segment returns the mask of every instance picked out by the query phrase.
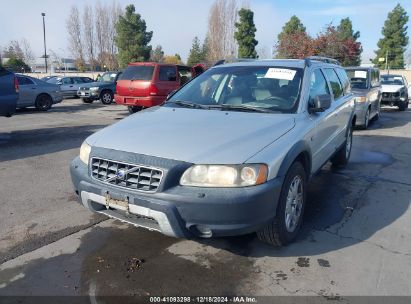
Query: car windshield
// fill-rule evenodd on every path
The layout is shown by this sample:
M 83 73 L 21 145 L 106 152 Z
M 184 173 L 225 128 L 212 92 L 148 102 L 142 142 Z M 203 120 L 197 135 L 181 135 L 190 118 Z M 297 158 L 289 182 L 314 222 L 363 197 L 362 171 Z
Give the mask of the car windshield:
M 46 82 L 55 84 L 63 78 L 56 77 L 52 77 L 54 78 L 51 78 L 47 80 L 46 81 Z
M 347 74 L 350 79 L 351 83 L 351 87 L 355 89 L 366 89 L 367 87 L 367 78 L 368 73 L 367 70 L 347 70 Z
M 191 104 L 198 108 L 215 109 L 229 109 L 242 111 L 247 109 L 268 110 L 285 113 L 291 113 L 296 111 L 301 87 L 303 70 L 295 68 L 268 66 L 242 66 L 226 67 L 222 66 L 211 69 L 199 76 L 182 88 L 170 98 L 166 104 Z
M 116 78 L 116 75 L 118 74 L 111 72 L 107 72 L 105 73 L 99 78 L 99 82 L 114 82 Z
M 402 76 L 389 75 L 385 75 L 381 77 L 381 84 L 386 85 L 404 85 L 404 84 Z

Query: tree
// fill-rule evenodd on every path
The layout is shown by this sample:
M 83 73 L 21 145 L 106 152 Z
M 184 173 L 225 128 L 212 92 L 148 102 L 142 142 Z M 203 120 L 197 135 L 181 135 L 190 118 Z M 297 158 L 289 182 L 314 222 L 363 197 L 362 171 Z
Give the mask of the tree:
M 84 6 L 83 15 L 83 35 L 85 47 L 85 52 L 87 56 L 88 61 L 92 68 L 92 70 L 95 70 L 96 61 L 95 58 L 95 35 L 93 19 L 94 19 L 92 7 L 90 5 L 86 5 Z
M 147 31 L 146 22 L 142 19 L 140 14 L 135 13 L 135 5 L 128 5 L 124 16 L 120 16 L 118 21 L 116 24 L 116 31 L 115 42 L 119 52 L 118 57 L 120 66 L 126 66 L 129 62 L 144 61 L 149 59 L 152 47 L 148 45 L 151 40 L 153 33 L 152 31 Z
M 196 64 L 204 62 L 206 59 L 207 52 L 206 45 L 201 46 L 200 41 L 196 36 L 193 40 L 192 46 L 190 50 L 189 56 L 187 61 L 187 65 L 192 66 L 196 65 Z
M 67 31 L 69 35 L 69 48 L 74 58 L 78 70 L 85 71 L 84 47 L 83 43 L 80 17 L 78 9 L 76 6 L 72 6 L 69 17 L 66 22 Z
M 18 73 L 24 72 L 28 72 L 30 71 L 30 67 L 21 59 L 16 57 L 11 57 L 4 65 L 4 67 L 15 72 L 20 72 Z
M 315 46 L 315 41 L 305 32 L 298 32 L 294 33 L 284 33 L 278 41 L 276 46 L 277 52 L 277 58 L 286 58 L 301 59 L 310 56 L 314 55 L 316 53 Z M 298 43 L 294 42 L 298 41 Z
M 278 40 L 280 41 L 284 35 L 287 35 L 301 33 L 306 33 L 306 28 L 302 23 L 301 21 L 297 16 L 293 15 L 287 23 L 286 22 L 282 29 L 282 30 L 283 31 L 278 34 Z
M 163 62 L 167 64 L 182 64 L 182 62 L 181 58 L 179 54 L 174 54 L 176 55 L 170 55 L 164 56 L 164 58 Z
M 238 51 L 238 56 L 241 58 L 257 58 L 257 53 L 255 48 L 258 42 L 255 38 L 256 27 L 253 20 L 254 14 L 250 9 L 242 8 L 238 13 L 240 18 L 239 22 L 235 24 L 237 30 L 234 35 L 234 36 L 237 41 L 239 46 Z
M 358 45 L 358 47 L 355 47 L 356 44 L 358 44 L 357 39 L 361 36 L 359 31 L 354 32 L 351 20 L 347 16 L 347 18 L 342 19 L 336 30 L 337 30 L 338 34 L 340 40 L 344 42 L 348 51 L 343 53 L 341 58 L 339 60 L 343 66 L 356 66 L 360 65 L 361 61 L 361 57 L 362 49 L 361 45 Z
M 30 45 L 30 44 L 27 39 L 23 38 L 21 41 L 22 48 L 24 60 L 27 64 L 31 65 L 34 61 L 35 57 Z
M 21 47 L 19 42 L 16 40 L 11 40 L 8 46 L 4 48 L 3 55 L 3 57 L 8 58 L 16 58 L 22 60 L 24 60 L 24 53 Z
M 389 13 L 382 29 L 383 38 L 380 39 L 377 45 L 379 50 L 375 51 L 377 57 L 372 61 L 381 68 L 385 67 L 385 62 L 380 62 L 379 59 L 384 58 L 388 55 L 388 67 L 394 69 L 404 69 L 404 55 L 405 49 L 408 44 L 407 27 L 406 25 L 409 19 L 407 14 L 403 7 L 399 4 Z
M 151 51 L 150 57 L 150 61 L 155 62 L 163 62 L 164 58 L 164 52 L 161 45 L 157 45 L 155 49 Z
M 210 9 L 208 23 L 208 28 L 206 42 L 207 43 L 206 47 L 209 51 L 207 53 L 207 59 L 210 61 L 215 61 L 226 58 L 233 57 L 236 51 L 237 47 L 236 41 L 234 37 L 235 28 L 235 24 L 237 20 L 238 7 L 237 0 L 215 0 Z

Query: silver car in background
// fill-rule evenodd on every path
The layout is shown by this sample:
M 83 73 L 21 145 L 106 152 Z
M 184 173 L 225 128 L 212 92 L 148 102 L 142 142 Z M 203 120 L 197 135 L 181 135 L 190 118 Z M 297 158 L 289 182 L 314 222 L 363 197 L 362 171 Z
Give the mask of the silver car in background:
M 352 92 L 356 95 L 355 110 L 357 119 L 356 124 L 359 128 L 367 129 L 370 121 L 373 119 L 378 120 L 380 116 L 381 93 L 380 74 L 379 69 L 375 68 L 353 67 L 348 67 L 346 70 L 347 74 L 350 79 Z
M 59 86 L 55 84 L 48 83 L 44 81 L 31 77 L 23 75 L 16 75 L 20 86 L 20 91 L 19 98 L 17 102 L 17 108 L 36 107 L 38 110 L 45 111 L 49 110 L 52 106 L 52 105 L 60 102 L 64 99 Z
M 71 76 L 67 76 L 69 77 L 56 77 L 52 78 L 47 81 L 48 83 L 52 83 L 60 86 L 62 93 L 64 97 L 73 97 L 78 98 L 77 93 L 77 92 L 82 84 L 94 82 L 94 80 L 89 77 Z
M 381 76 L 382 91 L 382 98 L 381 103 L 385 105 L 397 106 L 401 112 L 408 108 L 408 85 L 407 81 L 404 76 L 400 75 L 386 74 Z

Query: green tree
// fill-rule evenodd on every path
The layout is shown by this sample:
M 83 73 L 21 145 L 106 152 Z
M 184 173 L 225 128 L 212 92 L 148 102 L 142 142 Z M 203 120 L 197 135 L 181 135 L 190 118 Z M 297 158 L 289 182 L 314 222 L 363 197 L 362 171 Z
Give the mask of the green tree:
M 361 36 L 359 31 L 354 32 L 351 20 L 348 17 L 341 20 L 340 24 L 337 26 L 336 30 L 340 41 L 344 42 L 348 45 L 353 45 L 357 43 L 357 39 Z M 342 54 L 342 58 L 338 58 L 343 66 L 356 66 L 360 65 L 361 61 L 361 56 L 362 50 L 361 43 L 358 48 L 356 48 L 354 52 L 350 52 L 347 50 Z
M 284 35 L 289 35 L 293 34 L 306 33 L 306 28 L 301 21 L 297 16 L 293 15 L 288 22 L 286 22 L 282 29 L 282 33 L 281 31 L 278 35 L 278 40 L 281 40 Z
M 30 72 L 31 69 L 30 68 L 22 59 L 16 57 L 12 57 L 8 59 L 8 60 L 4 65 L 4 67 L 15 72 L 21 73 L 22 72 Z
M 120 16 L 118 21 L 115 26 L 116 30 L 115 43 L 118 49 L 118 58 L 120 66 L 124 67 L 131 62 L 145 61 L 149 59 L 152 47 L 148 45 L 151 40 L 153 33 L 152 31 L 147 31 L 146 22 L 142 19 L 140 14 L 135 13 L 135 5 L 127 5 L 124 16 Z
M 155 49 L 151 51 L 150 60 L 150 61 L 155 62 L 163 62 L 164 58 L 164 51 L 162 49 L 161 45 L 157 45 Z
M 403 7 L 398 3 L 397 6 L 389 13 L 382 29 L 383 38 L 380 39 L 378 43 L 378 49 L 376 52 L 376 58 L 372 61 L 381 68 L 385 67 L 385 62 L 380 62 L 378 58 L 385 58 L 388 54 L 388 67 L 395 69 L 404 69 L 404 55 L 405 49 L 408 44 L 407 27 L 406 25 L 409 19 L 407 14 Z
M 236 39 L 239 46 L 238 51 L 238 56 L 241 58 L 258 58 L 257 53 L 255 48 L 258 42 L 255 38 L 256 29 L 253 18 L 255 13 L 249 9 L 243 8 L 238 12 L 240 21 L 235 23 L 236 31 L 234 34 L 235 39 Z
M 187 61 L 187 65 L 192 66 L 196 65 L 196 64 L 204 62 L 206 58 L 206 47 L 205 45 L 201 46 L 200 41 L 196 36 L 193 40 L 192 46 L 190 50 L 189 56 Z

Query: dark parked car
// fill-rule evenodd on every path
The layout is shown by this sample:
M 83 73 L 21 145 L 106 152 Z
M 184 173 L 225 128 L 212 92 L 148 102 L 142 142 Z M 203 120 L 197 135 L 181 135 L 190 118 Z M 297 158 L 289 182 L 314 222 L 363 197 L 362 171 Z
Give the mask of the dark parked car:
M 37 109 L 43 111 L 49 110 L 52 106 L 52 105 L 60 102 L 64 99 L 60 88 L 57 84 L 48 83 L 39 79 L 23 75 L 17 75 L 20 87 L 20 95 L 17 104 L 17 108 L 24 108 L 33 106 Z
M 350 79 L 352 91 L 356 96 L 355 101 L 356 122 L 356 126 L 366 129 L 371 119 L 377 120 L 380 115 L 381 92 L 380 75 L 379 69 L 375 68 L 353 67 L 348 67 L 346 70 L 347 74 Z
M 80 86 L 86 83 L 90 83 L 95 81 L 89 77 L 72 76 L 68 76 L 66 77 L 57 77 L 49 79 L 47 82 L 59 85 L 63 94 L 64 97 L 76 97 L 77 99 L 77 92 Z
M 107 72 L 102 75 L 97 81 L 85 84 L 80 86 L 79 90 L 77 92 L 78 97 L 82 98 L 83 102 L 87 103 L 91 103 L 95 100 L 100 99 L 103 104 L 109 104 L 113 102 L 114 96 L 116 92 L 116 83 L 118 78 L 122 72 Z
M 19 84 L 15 74 L 7 70 L 0 66 L 0 116 L 4 116 L 9 117 L 15 113 L 17 100 L 19 96 Z

